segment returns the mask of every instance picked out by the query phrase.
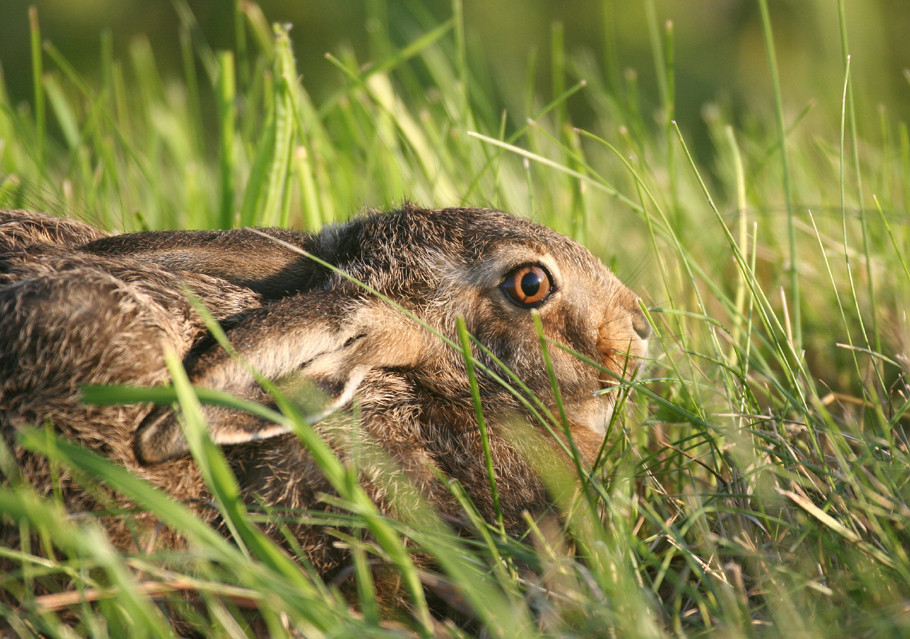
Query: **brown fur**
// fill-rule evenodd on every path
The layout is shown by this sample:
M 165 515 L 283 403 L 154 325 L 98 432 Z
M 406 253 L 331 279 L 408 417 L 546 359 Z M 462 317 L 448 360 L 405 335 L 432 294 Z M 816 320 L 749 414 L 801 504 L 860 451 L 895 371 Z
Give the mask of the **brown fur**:
M 597 455 L 610 399 L 594 393 L 630 373 L 645 353 L 648 328 L 634 295 L 585 249 L 547 228 L 498 211 L 466 209 L 428 211 L 409 206 L 387 214 L 370 214 L 313 235 L 273 229 L 263 231 L 280 242 L 250 230 L 146 233 L 111 236 L 83 224 L 22 211 L 0 211 L 0 429 L 29 482 L 47 493 L 51 486 L 46 463 L 16 445 L 16 429 L 50 422 L 63 436 L 102 453 L 181 500 L 194 504 L 209 497 L 170 408 L 141 405 L 98 407 L 81 404 L 78 388 L 85 384 L 161 385 L 169 379 L 162 355 L 165 346 L 182 356 L 193 383 L 268 403 L 270 399 L 243 367 L 213 343 L 182 290 L 192 288 L 224 326 L 235 349 L 268 377 L 285 383 L 301 372 L 324 389 L 338 408 L 347 405 L 355 388 L 364 438 L 382 455 L 360 459 L 363 485 L 383 511 L 394 511 L 406 503 L 393 486 L 412 484 L 442 513 L 458 518 L 461 511 L 435 473 L 460 481 L 485 517 L 493 519 L 493 507 L 462 354 L 388 304 L 294 248 L 320 258 L 400 304 L 436 331 L 457 342 L 456 317 L 464 317 L 469 331 L 556 413 L 555 402 L 530 310 L 511 303 L 499 287 L 508 271 L 523 264 L 540 264 L 554 277 L 554 293 L 537 308 L 570 419 L 573 440 L 589 462 Z M 213 439 L 224 446 L 246 498 L 283 508 L 327 508 L 316 495 L 333 491 L 297 438 L 257 419 L 223 408 L 205 407 Z M 531 419 L 526 407 L 486 373 L 478 372 L 503 514 L 510 534 L 524 531 L 523 511 L 538 515 L 549 507 L 548 495 L 527 460 L 528 451 L 507 432 L 514 419 Z M 347 560 L 320 528 L 299 525 L 292 529 L 311 560 L 325 575 L 339 570 Z M 153 520 L 130 525 L 110 517 L 106 524 L 115 543 L 124 548 L 181 543 L 175 535 L 153 535 Z M 351 461 L 353 427 L 344 413 L 332 413 L 319 423 L 318 430 L 340 456 Z M 73 511 L 101 507 L 66 477 L 65 494 Z M 611 370 L 608 376 L 555 346 L 566 345 Z M 492 370 L 499 370 L 492 358 L 475 348 L 475 356 Z M 200 516 L 213 519 L 212 511 L 200 508 Z

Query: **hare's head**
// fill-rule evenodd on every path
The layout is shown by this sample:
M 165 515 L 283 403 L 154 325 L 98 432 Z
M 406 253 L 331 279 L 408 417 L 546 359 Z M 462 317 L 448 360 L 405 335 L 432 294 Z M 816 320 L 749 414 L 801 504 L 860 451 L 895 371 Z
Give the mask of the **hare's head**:
M 543 335 L 551 342 L 548 348 L 560 392 L 570 404 L 576 424 L 602 433 L 614 394 L 601 392 L 633 374 L 646 351 L 650 329 L 639 306 L 638 298 L 585 248 L 546 227 L 495 210 L 463 209 L 429 211 L 407 208 L 392 214 L 370 217 L 335 231 L 340 242 L 336 265 L 407 308 L 440 333 L 456 341 L 456 317 L 463 317 L 469 332 L 539 397 L 551 397 L 553 392 L 533 316 L 539 314 Z M 420 344 L 414 374 L 427 373 L 421 383 L 443 395 L 466 391 L 462 355 L 437 340 L 420 339 L 410 343 Z M 475 348 L 476 356 L 490 369 L 506 376 L 490 356 Z M 582 357 L 572 354 L 559 346 L 567 347 Z
M 589 438 L 604 434 L 616 395 L 607 389 L 632 376 L 646 352 L 650 330 L 636 296 L 584 247 L 547 228 L 496 210 L 465 209 L 429 210 L 406 207 L 393 213 L 369 215 L 328 229 L 306 242 L 308 252 L 299 259 L 311 265 L 296 293 L 252 313 L 228 334 L 235 348 L 265 376 L 276 380 L 301 371 L 334 395 L 334 407 L 346 404 L 358 392 L 369 394 L 369 382 L 384 371 L 405 378 L 427 402 L 436 421 L 446 421 L 447 406 L 470 406 L 470 389 L 463 355 L 450 342 L 458 343 L 457 318 L 462 317 L 475 340 L 474 355 L 483 365 L 477 373 L 485 410 L 490 414 L 522 413 L 523 402 L 493 378 L 515 376 L 529 393 L 555 410 L 554 378 L 573 429 Z M 195 384 L 257 398 L 258 386 L 246 369 L 219 349 L 202 355 L 190 369 Z M 187 451 L 170 411 L 161 410 L 149 416 L 137 442 L 137 453 L 147 461 L 159 461 Z M 259 426 L 220 407 L 210 407 L 207 414 L 215 441 L 231 443 L 254 440 L 282 432 L 274 426 Z M 538 315 L 552 365 L 547 366 L 534 316 Z

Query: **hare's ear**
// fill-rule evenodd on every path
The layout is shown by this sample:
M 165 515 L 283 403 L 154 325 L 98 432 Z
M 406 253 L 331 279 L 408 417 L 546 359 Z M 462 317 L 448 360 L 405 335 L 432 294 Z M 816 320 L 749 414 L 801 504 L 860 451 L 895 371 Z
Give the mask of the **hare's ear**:
M 313 250 L 314 236 L 294 231 L 276 228 L 259 230 L 246 228 L 221 231 L 152 231 L 110 236 L 83 245 L 79 249 L 93 254 L 111 256 L 127 256 L 142 262 L 156 264 L 170 271 L 179 272 L 185 271 L 213 276 L 251 289 L 269 299 L 275 299 L 312 287 L 323 278 L 325 270 L 317 263 L 302 256 L 302 250 Z
M 428 331 L 396 309 L 375 298 L 357 298 L 333 292 L 317 291 L 283 299 L 253 312 L 227 335 L 239 357 L 233 357 L 217 345 L 204 354 L 189 369 L 191 381 L 198 387 L 224 391 L 243 398 L 260 401 L 268 398 L 249 370 L 250 366 L 266 378 L 276 382 L 301 374 L 311 379 L 329 395 L 330 401 L 319 413 L 325 414 L 348 403 L 366 374 L 373 369 L 388 367 L 404 369 L 416 366 L 430 343 Z M 186 454 L 189 449 L 175 412 L 170 407 L 162 407 L 152 412 L 139 427 L 135 442 L 136 456 L 144 463 L 157 463 Z M 256 441 L 288 432 L 283 427 L 242 412 L 221 406 L 206 405 L 202 408 L 214 443 L 224 445 Z

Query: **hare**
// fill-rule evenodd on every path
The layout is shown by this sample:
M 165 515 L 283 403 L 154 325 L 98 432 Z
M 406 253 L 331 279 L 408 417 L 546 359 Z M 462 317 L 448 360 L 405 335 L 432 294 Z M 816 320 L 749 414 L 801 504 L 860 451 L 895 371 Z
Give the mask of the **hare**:
M 603 390 L 634 374 L 646 352 L 650 329 L 637 297 L 585 248 L 545 227 L 497 210 L 465 209 L 426 210 L 407 205 L 394 212 L 366 214 L 313 235 L 278 229 L 257 230 L 149 232 L 111 236 L 83 224 L 21 211 L 0 211 L 0 429 L 24 476 L 41 490 L 51 488 L 46 464 L 17 446 L 15 432 L 20 427 L 49 423 L 66 437 L 101 453 L 189 504 L 203 504 L 209 498 L 173 407 L 135 404 L 115 407 L 87 406 L 80 401 L 79 387 L 86 384 L 164 385 L 169 379 L 162 353 L 166 347 L 180 355 L 194 385 L 274 405 L 245 364 L 282 386 L 294 388 L 302 377 L 328 397 L 317 430 L 341 458 L 352 458 L 353 423 L 336 411 L 357 403 L 359 430 L 440 513 L 457 518 L 461 510 L 438 475 L 460 481 L 485 518 L 495 515 L 463 353 L 439 336 L 457 342 L 457 317 L 477 340 L 478 380 L 503 519 L 510 534 L 524 532 L 523 512 L 540 515 L 551 502 L 509 425 L 520 418 L 533 425 L 531 394 L 557 414 L 551 369 L 568 418 L 568 437 L 589 463 L 599 454 L 616 395 Z M 246 499 L 281 508 L 330 509 L 316 495 L 333 491 L 300 441 L 277 424 L 220 405 L 203 408 L 213 441 L 224 448 Z M 301 525 L 291 528 L 315 567 L 330 576 L 348 560 L 320 528 Z M 104 520 L 115 543 L 124 547 L 181 544 L 180 538 L 145 521 Z M 186 298 L 185 287 L 194 291 L 222 325 L 239 358 L 218 347 Z M 394 498 L 376 468 L 360 467 L 362 483 L 382 511 L 395 510 Z M 64 477 L 64 494 L 72 509 L 100 508 L 99 504 Z M 517 394 L 496 381 L 490 370 L 506 376 L 497 361 L 508 367 L 527 389 Z M 550 343 L 551 370 L 546 366 L 533 314 Z M 212 510 L 198 506 L 200 516 L 214 521 Z

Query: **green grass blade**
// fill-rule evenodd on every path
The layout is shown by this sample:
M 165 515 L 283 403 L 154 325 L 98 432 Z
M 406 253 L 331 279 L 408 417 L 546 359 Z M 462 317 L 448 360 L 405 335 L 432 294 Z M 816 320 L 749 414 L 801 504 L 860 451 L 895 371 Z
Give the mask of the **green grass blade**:
M 480 392 L 475 372 L 471 347 L 471 340 L 463 316 L 456 317 L 457 328 L 463 351 L 465 366 L 471 390 L 472 399 L 484 454 L 484 460 L 491 491 L 494 511 L 502 534 L 505 535 L 505 530 L 496 482 L 495 474 L 487 429 L 482 407 Z

